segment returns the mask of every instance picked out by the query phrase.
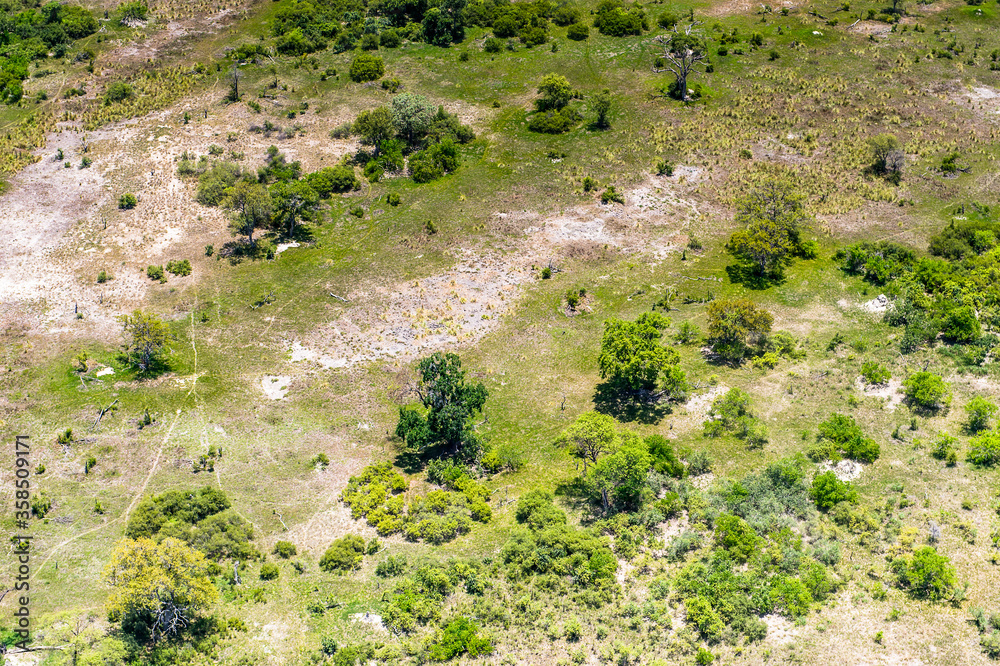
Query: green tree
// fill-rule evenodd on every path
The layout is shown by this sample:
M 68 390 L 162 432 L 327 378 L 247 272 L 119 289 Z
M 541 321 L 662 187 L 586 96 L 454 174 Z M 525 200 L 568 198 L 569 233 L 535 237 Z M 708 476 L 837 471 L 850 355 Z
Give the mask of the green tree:
M 611 319 L 606 320 L 598 361 L 601 377 L 625 390 L 634 391 L 656 389 L 658 379 L 669 397 L 683 397 L 687 388 L 686 376 L 678 366 L 680 359 L 678 352 L 660 345 L 661 331 L 669 326 L 670 321 L 657 312 L 646 312 L 634 321 Z
M 996 414 L 998 410 L 997 405 L 981 396 L 975 396 L 965 407 L 968 418 L 966 424 L 967 430 L 971 433 L 977 433 L 989 428 L 990 421 Z
M 137 620 L 149 627 L 154 640 L 178 633 L 192 622 L 197 611 L 209 607 L 219 595 L 208 574 L 208 562 L 202 553 L 174 538 L 165 538 L 159 544 L 145 537 L 137 540 L 123 540 L 117 545 L 104 572 L 105 578 L 113 588 L 106 604 L 110 616 Z
M 618 447 L 617 423 L 613 417 L 593 411 L 589 411 L 580 415 L 575 422 L 563 431 L 557 440 L 557 444 L 568 448 L 569 454 L 583 461 L 585 475 L 589 464 L 596 463 L 601 456 L 612 452 Z
M 352 125 L 352 132 L 360 137 L 361 143 L 365 145 L 373 146 L 375 155 L 378 155 L 382 144 L 395 136 L 396 129 L 391 112 L 384 105 L 371 110 L 367 110 L 360 113 Z
M 903 556 L 892 561 L 892 568 L 897 575 L 901 586 L 907 589 L 913 596 L 934 601 L 943 599 L 951 594 L 957 583 L 955 571 L 948 557 L 937 553 L 936 549 L 930 546 L 925 546 L 916 550 L 912 556 Z
M 752 526 L 740 517 L 728 514 L 722 514 L 715 520 L 715 540 L 720 547 L 729 551 L 738 562 L 745 562 L 751 558 L 756 551 L 761 540 Z
M 593 480 L 600 493 L 604 511 L 609 511 L 613 504 L 619 510 L 627 511 L 637 509 L 641 504 L 643 492 L 647 487 L 646 481 L 651 465 L 651 459 L 646 446 L 642 439 L 633 433 L 628 433 L 623 436 L 622 445 L 618 450 L 597 460 L 593 470 Z
M 541 97 L 535 101 L 537 110 L 541 112 L 553 110 L 559 110 L 566 106 L 572 98 L 573 91 L 566 77 L 555 73 L 551 73 L 544 76 L 538 86 L 538 92 Z
M 981 433 L 970 442 L 969 448 L 966 457 L 970 463 L 984 467 L 994 467 L 1000 464 L 1000 433 L 993 431 L 989 431 Z
M 955 343 L 967 343 L 975 341 L 981 336 L 982 332 L 980 323 L 973 308 L 969 306 L 954 307 L 944 316 L 941 328 L 945 336 Z
M 471 425 L 472 416 L 483 409 L 489 392 L 481 382 L 467 382 L 458 356 L 452 353 L 445 354 L 437 352 L 419 361 L 418 368 L 420 376 L 416 391 L 426 412 L 426 416 L 410 408 L 400 408 L 400 420 L 395 433 L 417 450 L 439 443 L 446 445 L 452 454 L 460 454 L 465 459 L 476 460 L 481 452 L 481 444 Z
M 815 476 L 810 491 L 810 496 L 821 511 L 828 511 L 841 502 L 858 503 L 858 493 L 849 483 L 839 480 L 834 472 L 829 471 Z
M 231 211 L 233 215 L 231 226 L 234 235 L 245 235 L 252 246 L 256 244 L 253 235 L 256 230 L 268 227 L 271 221 L 273 204 L 270 194 L 264 185 L 239 179 L 231 188 L 227 189 L 222 203 L 225 208 Z
M 319 567 L 324 571 L 332 573 L 354 570 L 360 567 L 366 547 L 366 542 L 361 536 L 349 534 L 334 541 L 326 551 L 319 561 Z
M 709 57 L 704 40 L 693 32 L 694 24 L 682 32 L 674 32 L 656 37 L 653 41 L 661 47 L 661 52 L 652 70 L 657 73 L 669 71 L 676 77 L 672 87 L 673 96 L 680 100 L 685 102 L 690 99 L 688 84 L 688 79 L 697 64 Z
M 949 403 L 951 395 L 948 386 L 941 376 L 926 371 L 914 373 L 903 382 L 904 392 L 907 400 L 911 406 L 919 410 L 936 412 Z
M 376 80 L 380 78 L 384 75 L 385 69 L 382 58 L 371 53 L 363 52 L 356 55 L 349 68 L 349 76 L 352 81 L 361 83 Z
M 609 115 L 613 105 L 613 99 L 609 90 L 605 89 L 600 93 L 596 94 L 593 99 L 593 104 L 595 112 L 597 116 L 595 120 L 595 126 L 602 129 L 610 128 Z
M 872 162 L 872 170 L 876 173 L 882 175 L 891 175 L 901 173 L 905 162 L 905 154 L 902 149 L 902 144 L 893 134 L 883 133 L 867 140 Z
M 165 351 L 170 337 L 167 325 L 156 315 L 145 313 L 136 309 L 132 314 L 119 315 L 118 319 L 122 324 L 123 328 L 124 342 L 123 347 L 128 362 L 136 366 L 140 372 L 145 372 L 151 369 L 156 362 L 160 360 Z
M 773 316 L 767 311 L 757 306 L 750 299 L 715 300 L 707 307 L 709 342 L 715 352 L 725 361 L 732 362 L 740 360 L 746 356 L 751 346 L 759 344 L 770 331 L 773 323 Z
M 423 96 L 412 93 L 403 93 L 393 97 L 390 103 L 390 111 L 393 125 L 400 137 L 411 147 L 418 145 L 433 123 L 438 109 Z
M 793 254 L 802 250 L 801 229 L 808 218 L 804 210 L 804 199 L 788 181 L 777 179 L 769 179 L 753 189 L 739 201 L 736 222 L 746 227 L 734 233 L 726 247 L 739 260 L 751 266 L 755 274 L 760 276 L 778 274 Z
M 425 42 L 437 46 L 446 47 L 453 43 L 461 43 L 465 38 L 465 27 L 464 16 L 467 0 L 442 0 L 425 12 L 422 23 L 422 35 Z
M 279 181 L 271 186 L 269 192 L 274 210 L 273 224 L 283 227 L 289 238 L 293 235 L 295 227 L 300 219 L 311 216 L 319 207 L 319 196 L 315 189 L 306 180 L 295 180 L 293 181 Z

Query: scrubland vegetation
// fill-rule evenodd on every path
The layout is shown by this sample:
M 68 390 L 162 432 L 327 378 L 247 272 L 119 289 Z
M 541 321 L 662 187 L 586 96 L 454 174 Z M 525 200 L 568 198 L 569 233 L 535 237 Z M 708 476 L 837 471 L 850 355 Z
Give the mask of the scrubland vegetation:
M 3 294 L 0 431 L 31 436 L 30 489 L 22 499 L 26 528 L 5 513 L 9 534 L 30 534 L 32 638 L 23 647 L 7 615 L 0 634 L 9 651 L 38 664 L 536 664 L 987 663 L 1000 658 L 1000 446 L 996 352 L 1000 337 L 1000 204 L 996 195 L 1000 92 L 998 4 L 979 0 L 778 6 L 733 3 L 436 1 L 135 2 L 113 6 L 7 3 L 0 52 L 0 167 L 13 222 L 25 237 L 45 211 L 23 193 L 49 190 L 80 207 L 42 244 L 11 248 L 8 271 L 46 270 Z

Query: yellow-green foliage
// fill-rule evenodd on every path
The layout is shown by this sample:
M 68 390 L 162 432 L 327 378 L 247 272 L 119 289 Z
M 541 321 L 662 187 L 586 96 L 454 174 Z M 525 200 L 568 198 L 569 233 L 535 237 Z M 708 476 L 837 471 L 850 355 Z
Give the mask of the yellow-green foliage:
M 92 130 L 109 123 L 142 115 L 166 106 L 180 98 L 191 90 L 193 83 L 202 76 L 189 68 L 175 67 L 159 70 L 148 71 L 130 81 L 134 93 L 123 101 L 104 106 L 99 99 L 83 111 L 81 118 L 85 129 Z

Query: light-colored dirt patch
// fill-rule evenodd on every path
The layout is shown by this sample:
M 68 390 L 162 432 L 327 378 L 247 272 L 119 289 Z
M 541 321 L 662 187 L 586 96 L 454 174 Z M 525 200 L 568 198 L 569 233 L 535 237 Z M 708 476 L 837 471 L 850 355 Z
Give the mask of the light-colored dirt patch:
M 365 612 L 351 615 L 352 621 L 366 625 L 377 631 L 383 632 L 387 632 L 387 630 L 383 623 L 382 618 L 379 614 Z
M 775 614 L 764 615 L 762 619 L 767 626 L 768 630 L 765 642 L 771 645 L 782 645 L 790 643 L 799 635 L 800 630 L 796 628 L 792 622 L 783 616 Z
M 844 481 L 853 481 L 860 477 L 863 471 L 863 466 L 855 461 L 844 459 L 835 464 L 830 461 L 826 461 L 819 466 L 822 473 L 832 471 L 839 480 Z
M 902 403 L 904 396 L 900 389 L 903 382 L 899 379 L 894 378 L 884 385 L 867 385 L 860 376 L 855 381 L 855 385 L 858 389 L 866 397 L 878 398 L 884 401 L 884 410 L 893 411 Z
M 862 20 L 854 24 L 850 29 L 853 32 L 860 34 L 874 35 L 878 37 L 886 36 L 890 34 L 892 27 L 888 24 L 883 22 Z
M 261 380 L 261 387 L 266 397 L 272 400 L 280 400 L 285 398 L 288 392 L 291 378 L 287 376 L 283 376 L 265 375 Z
M 662 524 L 661 534 L 665 541 L 676 537 L 686 531 L 690 525 L 687 512 L 685 510 L 682 515 L 676 518 L 668 520 Z
M 698 416 L 702 418 L 707 417 L 713 401 L 728 390 L 725 386 L 720 385 L 710 388 L 705 392 L 691 397 L 685 404 L 685 408 L 689 415 Z
M 864 311 L 871 313 L 883 313 L 888 310 L 891 304 L 888 298 L 883 294 L 879 294 L 877 297 L 869 301 L 862 303 L 859 307 Z
M 711 472 L 706 473 L 689 479 L 691 485 L 701 490 L 707 490 L 711 485 L 715 478 L 715 474 Z

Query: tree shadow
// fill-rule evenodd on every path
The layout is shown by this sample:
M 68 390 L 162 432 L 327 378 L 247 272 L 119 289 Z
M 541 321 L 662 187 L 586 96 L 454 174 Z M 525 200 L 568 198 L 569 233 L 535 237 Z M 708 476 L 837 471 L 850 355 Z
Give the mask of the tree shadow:
M 582 476 L 578 476 L 569 481 L 557 484 L 553 495 L 559 498 L 573 511 L 581 514 L 581 523 L 585 525 L 592 522 L 600 509 L 598 497 L 590 483 Z
M 452 452 L 446 444 L 436 444 L 421 450 L 412 449 L 403 444 L 399 448 L 393 461 L 394 465 L 402 470 L 407 474 L 416 474 L 424 471 L 428 462 L 432 460 L 452 457 Z M 402 442 L 399 438 L 393 437 L 389 441 L 394 444 Z
M 770 273 L 760 274 L 751 266 L 744 264 L 735 264 L 726 266 L 725 270 L 731 282 L 735 284 L 740 284 L 748 289 L 759 290 L 764 290 L 774 286 L 778 286 L 784 283 L 786 279 L 783 273 Z
M 622 422 L 636 422 L 650 425 L 654 425 L 672 412 L 672 407 L 669 403 L 655 398 L 650 391 L 629 391 L 609 382 L 605 382 L 597 385 L 593 399 L 596 411 L 600 413 L 612 416 Z

